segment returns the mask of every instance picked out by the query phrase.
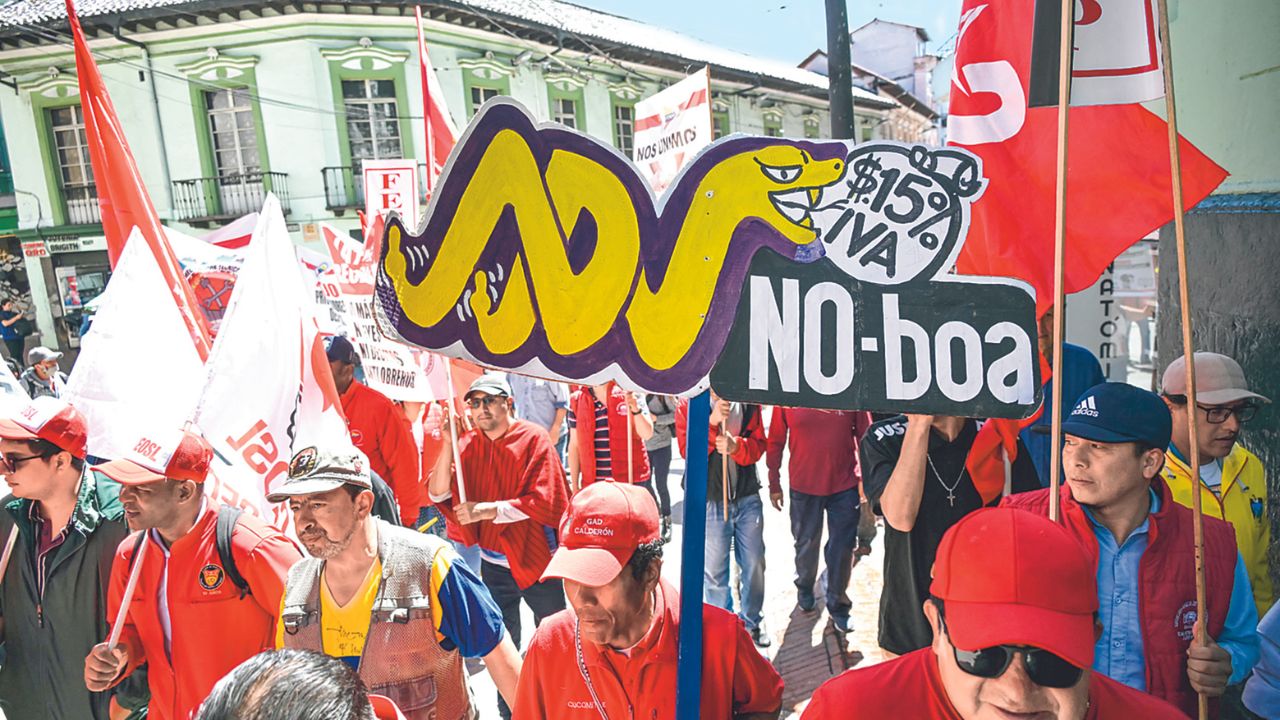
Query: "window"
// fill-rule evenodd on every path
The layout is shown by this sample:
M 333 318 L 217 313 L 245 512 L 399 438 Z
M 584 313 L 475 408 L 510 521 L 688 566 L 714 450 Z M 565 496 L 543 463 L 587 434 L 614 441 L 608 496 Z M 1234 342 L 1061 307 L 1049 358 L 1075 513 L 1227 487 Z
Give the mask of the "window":
M 615 146 L 628 158 L 632 157 L 634 145 L 634 107 L 627 105 L 614 105 L 614 138 Z
M 816 121 L 806 121 L 804 125 L 804 137 L 807 139 L 817 139 L 820 135 L 820 124 Z
M 553 97 L 551 100 L 551 120 L 571 128 L 577 128 L 577 101 L 571 98 Z
M 771 137 L 782 137 L 782 124 L 780 118 L 766 116 L 763 122 L 764 135 Z
M 235 88 L 204 92 L 206 109 L 214 158 L 214 166 L 217 176 L 224 179 L 236 178 L 249 173 L 260 173 L 261 167 L 254 116 L 249 89 Z
M 359 79 L 341 81 L 349 146 L 354 172 L 358 174 L 362 172 L 362 161 L 368 159 L 398 159 L 404 157 L 400 134 L 397 98 L 394 80 Z
M 473 117 L 485 102 L 501 94 L 500 90 L 492 87 L 476 86 L 470 87 L 470 113 Z
M 83 113 L 81 105 L 72 105 L 48 110 L 49 125 L 53 138 L 60 187 L 66 207 L 67 222 L 71 224 L 88 224 L 100 220 L 91 162 L 88 152 Z
M 724 112 L 713 112 L 713 139 L 718 139 L 729 134 L 729 115 L 727 111 Z

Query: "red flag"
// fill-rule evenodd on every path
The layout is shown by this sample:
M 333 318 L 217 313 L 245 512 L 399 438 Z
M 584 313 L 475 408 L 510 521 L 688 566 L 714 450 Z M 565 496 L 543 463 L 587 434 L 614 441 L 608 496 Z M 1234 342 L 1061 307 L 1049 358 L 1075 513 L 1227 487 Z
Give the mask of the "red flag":
M 423 98 L 427 161 L 426 190 L 429 198 L 436 179 L 439 175 L 457 140 L 459 134 L 448 112 L 443 93 L 439 85 L 429 58 L 422 26 L 421 9 L 415 5 Z
M 1052 304 L 1054 281 L 1053 265 L 1057 108 L 1027 107 L 1035 0 L 1000 2 L 965 0 L 962 10 L 948 125 L 949 141 L 981 156 L 990 182 L 982 198 L 974 205 L 968 238 L 957 261 L 960 273 L 1014 277 L 1026 280 L 1036 288 L 1039 315 Z M 1070 108 L 1068 159 L 1065 292 L 1075 292 L 1089 287 L 1121 252 L 1173 218 L 1167 123 L 1139 105 L 1104 105 Z M 1190 209 L 1224 180 L 1227 172 L 1183 138 L 1181 145 L 1184 204 Z
M 201 361 L 208 359 L 211 342 L 208 328 L 191 289 L 173 252 L 165 238 L 158 216 L 144 186 L 113 105 L 97 66 L 87 45 L 72 0 L 65 0 L 68 17 L 73 35 L 78 79 L 88 148 L 93 169 L 102 223 L 111 265 L 115 266 L 133 229 L 137 227 L 151 250 L 186 324 Z
M 1045 410 L 1043 402 L 1040 408 L 1030 417 L 1023 419 L 989 419 L 980 428 L 966 458 L 966 468 L 985 506 L 1001 495 L 1005 485 L 1004 455 L 1011 464 L 1017 457 L 1019 433 L 1037 422 Z M 1044 355 L 1040 353 L 1039 360 L 1042 380 L 1047 384 L 1052 376 L 1052 370 Z

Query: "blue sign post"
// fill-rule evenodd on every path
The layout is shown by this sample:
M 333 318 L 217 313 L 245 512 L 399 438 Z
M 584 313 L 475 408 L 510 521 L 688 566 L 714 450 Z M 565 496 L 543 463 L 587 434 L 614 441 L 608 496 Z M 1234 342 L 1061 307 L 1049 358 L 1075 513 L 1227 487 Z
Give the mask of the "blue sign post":
M 690 400 L 688 412 L 681 577 L 681 602 L 678 657 L 677 720 L 699 720 L 703 646 L 702 623 L 706 507 L 708 472 L 708 440 L 710 417 L 710 397 L 707 391 Z

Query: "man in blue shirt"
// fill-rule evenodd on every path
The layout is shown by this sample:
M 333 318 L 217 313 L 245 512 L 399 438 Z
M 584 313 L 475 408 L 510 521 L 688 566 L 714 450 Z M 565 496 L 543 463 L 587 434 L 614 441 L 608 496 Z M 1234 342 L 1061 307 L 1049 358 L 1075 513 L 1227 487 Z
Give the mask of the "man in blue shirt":
M 1261 644 L 1260 661 L 1256 664 L 1254 673 L 1245 686 L 1242 703 L 1251 711 L 1266 718 L 1269 713 L 1280 711 L 1280 604 L 1276 604 L 1270 609 L 1257 628 L 1257 634 Z
M 1097 559 L 1099 617 L 1104 629 L 1095 648 L 1094 669 L 1135 688 L 1160 696 L 1194 716 L 1196 693 L 1219 697 L 1229 683 L 1240 683 L 1258 659 L 1258 641 L 1253 631 L 1258 619 L 1245 566 L 1239 557 L 1230 525 L 1214 518 L 1204 517 L 1208 607 L 1202 617 L 1196 606 L 1191 510 L 1175 503 L 1159 474 L 1171 431 L 1171 417 L 1165 404 L 1153 393 L 1120 383 L 1103 383 L 1084 392 L 1064 425 L 1062 519 Z M 1042 513 L 1048 503 L 1047 489 L 1006 498 L 1006 503 Z M 1196 624 L 1208 621 L 1206 643 L 1195 641 Z
M 1061 411 L 1063 422 L 1067 419 L 1078 397 L 1086 390 L 1106 380 L 1099 361 L 1087 348 L 1070 343 L 1064 343 L 1062 367 L 1052 369 L 1061 374 L 1063 402 Z M 1042 487 L 1048 487 L 1050 479 L 1051 441 L 1050 430 L 1052 421 L 1053 391 L 1052 377 L 1046 379 L 1043 390 L 1043 411 L 1035 422 L 1021 431 L 1020 438 L 1025 446 L 1038 474 Z M 1051 308 L 1038 321 L 1038 342 L 1040 351 L 1051 366 L 1053 362 L 1052 334 L 1054 313 Z

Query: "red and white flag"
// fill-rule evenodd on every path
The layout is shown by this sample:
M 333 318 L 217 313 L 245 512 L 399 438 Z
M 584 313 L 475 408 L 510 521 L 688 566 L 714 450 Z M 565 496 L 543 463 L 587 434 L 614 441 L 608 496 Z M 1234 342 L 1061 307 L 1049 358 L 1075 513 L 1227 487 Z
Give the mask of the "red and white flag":
M 956 266 L 962 274 L 1015 277 L 1025 280 L 1035 287 L 1040 314 L 1052 304 L 1054 283 L 1055 196 L 1057 109 L 1028 106 L 1029 73 L 1035 0 L 966 0 L 962 10 L 948 125 L 949 142 L 981 156 L 989 186 L 973 208 L 970 229 Z M 1173 218 L 1167 123 L 1138 104 L 1073 107 L 1070 111 L 1070 140 L 1068 152 L 1065 290 L 1073 293 L 1091 286 L 1120 253 Z M 1228 173 L 1183 138 L 1181 144 L 1184 207 L 1191 208 L 1222 182 Z
M 268 196 L 236 282 L 235 294 L 224 318 L 207 369 L 207 378 L 194 420 L 216 451 L 214 498 L 252 510 L 285 530 L 290 521 L 286 508 L 266 502 L 267 493 L 287 476 L 289 461 L 296 450 L 313 445 L 348 448 L 352 447 L 314 315 L 314 289 L 305 282 L 277 198 Z
M 73 37 L 81 104 L 85 126 L 85 140 L 92 164 L 103 229 L 112 266 L 116 265 L 134 228 L 138 229 L 150 250 L 170 292 L 170 302 L 175 303 L 184 321 L 191 342 L 202 360 L 208 357 L 211 345 L 210 335 L 191 289 L 183 277 L 182 269 L 167 242 L 157 214 L 144 185 L 121 125 L 96 63 L 86 43 L 72 0 L 66 0 L 66 8 Z
M 424 35 L 420 8 L 415 5 L 419 54 L 423 97 L 427 160 L 426 192 L 429 199 L 439 176 L 460 135 L 449 114 L 444 95 L 430 61 Z
M 1074 106 L 1137 103 L 1164 97 L 1164 85 L 1157 3 L 1153 0 L 1077 0 L 1074 17 L 1070 104 Z M 1030 74 L 1030 107 L 1054 106 L 1058 105 L 1058 91 L 1062 2 L 1058 0 L 1036 0 Z

